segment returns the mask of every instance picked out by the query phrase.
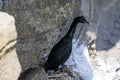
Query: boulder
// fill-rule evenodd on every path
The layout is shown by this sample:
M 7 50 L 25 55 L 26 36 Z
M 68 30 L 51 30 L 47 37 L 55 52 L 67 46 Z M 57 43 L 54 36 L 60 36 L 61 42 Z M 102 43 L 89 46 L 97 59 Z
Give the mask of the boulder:
M 17 36 L 17 34 L 15 24 L 15 19 L 13 18 L 14 17 L 4 12 L 0 12 L 0 40 L 1 38 L 0 43 L 0 80 L 17 80 L 18 77 L 21 71 L 21 66 L 19 62 L 19 61 L 16 51 L 15 47 L 17 40 L 16 42 Z
M 120 11 L 120 0 L 55 0 L 24 0 L 4 0 L 0 1 L 0 10 L 4 11 L 14 16 L 16 21 L 16 26 L 14 29 L 16 33 L 12 33 L 12 32 L 8 35 L 8 33 L 11 28 L 3 29 L 7 27 L 3 27 L 0 32 L 0 37 L 4 33 L 6 37 L 5 40 L 3 37 L 1 42 L 0 43 L 0 52 L 1 52 L 0 56 L 4 55 L 5 51 L 7 53 L 15 49 L 16 50 L 16 54 L 19 61 L 19 66 L 21 65 L 21 68 L 19 67 L 19 72 L 21 71 L 22 73 L 29 69 L 29 68 L 33 68 L 42 64 L 42 58 L 45 54 L 50 52 L 51 48 L 63 37 L 68 30 L 71 23 L 74 17 L 81 15 L 84 15 L 86 18 L 90 23 L 89 25 L 84 25 L 78 24 L 76 32 L 74 38 L 79 38 L 80 40 L 80 44 L 85 43 L 85 44 L 89 44 L 89 51 L 92 63 L 93 68 L 97 73 L 101 72 L 100 76 L 101 75 L 104 74 L 108 74 L 103 72 L 105 71 L 111 72 L 111 73 L 117 69 L 120 61 L 120 33 L 119 35 L 120 29 L 120 15 L 119 17 Z M 11 49 L 5 50 L 10 47 L 10 45 L 15 45 L 10 48 Z M 83 27 L 81 30 L 81 26 L 85 26 L 87 27 Z M 7 21 L 1 20 L 5 23 Z M 11 36 L 11 33 L 14 35 L 15 36 Z M 98 66 L 102 64 L 102 67 Z M 16 39 L 18 40 L 13 40 Z M 3 59 L 2 57 L 1 60 Z

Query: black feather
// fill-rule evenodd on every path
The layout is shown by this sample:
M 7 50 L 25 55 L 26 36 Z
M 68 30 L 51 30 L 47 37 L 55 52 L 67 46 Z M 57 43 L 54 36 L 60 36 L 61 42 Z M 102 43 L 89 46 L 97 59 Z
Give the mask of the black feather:
M 71 25 L 69 30 L 65 36 L 53 47 L 48 57 L 48 59 L 44 65 L 45 66 L 43 66 L 46 72 L 49 70 L 55 70 L 60 66 L 58 65 L 63 65 L 69 57 L 71 53 L 72 49 L 72 40 L 75 32 L 76 26 L 78 23 L 88 23 L 84 17 L 82 16 L 78 17 L 74 18 L 74 19 Z

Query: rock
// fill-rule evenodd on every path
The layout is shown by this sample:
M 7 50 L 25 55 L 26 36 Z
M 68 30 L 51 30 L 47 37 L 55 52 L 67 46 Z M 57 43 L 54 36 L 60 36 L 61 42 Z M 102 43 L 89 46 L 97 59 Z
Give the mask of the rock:
M 33 68 L 39 64 L 41 64 L 41 60 L 44 54 L 49 52 L 55 43 L 59 41 L 65 34 L 67 32 L 72 21 L 75 16 L 82 15 L 81 12 L 80 8 L 79 8 L 81 3 L 80 0 L 72 1 L 74 0 L 62 0 L 56 1 L 52 0 L 48 1 L 38 0 L 31 0 L 27 1 L 21 0 L 12 0 L 14 1 L 5 0 L 4 2 L 4 4 L 5 2 L 3 11 L 5 11 L 14 16 L 16 21 L 17 40 L 16 47 L 17 54 L 22 68 L 22 72 L 26 71 L 29 67 Z M 79 26 L 78 29 L 80 28 Z
M 96 53 L 96 57 L 91 59 L 95 60 L 95 59 L 97 60 L 92 62 L 98 64 L 94 65 L 93 64 L 95 72 L 97 69 L 97 73 L 94 74 L 98 74 L 101 75 L 101 79 L 110 80 L 114 80 L 113 78 L 117 78 L 115 80 L 119 80 L 119 79 L 116 75 L 115 71 L 120 65 L 120 48 L 119 50 L 120 46 L 120 33 L 119 35 L 120 29 L 120 24 L 119 20 L 120 18 L 119 13 L 120 15 L 120 9 L 119 11 L 120 7 L 119 8 L 120 1 L 118 0 L 107 0 L 105 1 L 103 0 L 99 2 L 94 0 L 94 2 L 96 5 L 95 11 L 94 14 L 96 15 L 94 15 L 96 22 L 94 23 L 97 28 L 97 32 L 96 47 L 97 52 Z
M 31 68 L 29 69 L 24 72 L 19 76 L 18 80 L 47 80 L 47 74 L 46 76 L 45 72 L 43 68 L 38 66 L 39 67 Z
M 2 0 L 0 0 L 0 10 L 3 10 L 3 5 L 4 5 Z
M 21 71 L 21 66 L 19 62 L 19 60 L 17 56 L 15 47 L 16 43 L 17 34 L 15 25 L 15 21 L 13 17 L 10 15 L 4 12 L 0 12 L 0 40 L 1 38 L 0 43 L 0 80 L 17 80 L 18 77 Z
M 92 62 L 93 69 L 97 68 L 97 72 L 95 69 L 96 72 L 105 74 L 107 73 L 102 71 L 107 71 L 112 73 L 118 66 L 119 64 L 120 54 L 119 56 L 120 48 L 120 33 L 119 35 L 120 29 L 120 22 L 119 18 L 120 10 L 119 3 L 120 5 L 120 0 L 55 0 L 50 0 L 45 1 L 41 0 L 4 0 L 0 1 L 0 10 L 2 10 L 14 16 L 16 21 L 16 28 L 13 34 L 15 34 L 14 36 L 6 35 L 6 38 L 9 38 L 7 39 L 2 38 L 2 42 L 0 42 L 0 50 L 1 54 L 0 55 L 1 57 L 9 46 L 10 45 L 15 45 L 12 49 L 6 51 L 9 53 L 11 51 L 16 50 L 17 56 L 19 61 L 19 65 L 21 65 L 22 71 L 23 72 L 29 69 L 29 68 L 33 68 L 37 66 L 42 63 L 41 58 L 42 60 L 43 55 L 49 52 L 53 46 L 55 44 L 63 37 L 68 30 L 73 18 L 79 15 L 84 15 L 86 18 L 90 23 L 89 25 L 83 25 L 86 26 L 81 28 L 81 24 L 78 25 L 75 35 L 75 39 L 79 37 L 80 41 L 80 44 L 83 43 L 89 44 L 87 43 L 94 41 L 93 46 L 92 44 L 90 49 L 91 49 L 90 53 Z M 5 31 L 2 30 L 2 34 L 9 34 L 7 33 L 9 29 L 5 29 Z M 11 40 L 13 40 L 13 41 L 8 44 L 8 46 L 5 45 Z M 98 64 L 103 64 L 103 67 L 99 67 Z M 98 70 L 101 68 L 102 72 Z M 17 37 L 17 40 L 14 40 L 16 37 Z M 112 65 L 110 61 L 114 63 Z M 1 33 L 0 31 L 0 36 L 2 36 Z M 10 37 L 14 37 L 12 38 L 10 40 Z M 17 61 L 17 58 L 16 60 L 13 61 Z M 2 21 L 5 22 L 7 21 Z M 7 53 L 6 56 L 8 55 Z M 1 60 L 3 59 L 2 57 Z M 98 63 L 95 62 L 97 61 Z M 16 35 L 17 32 L 17 36 Z
M 64 72 L 55 73 L 50 75 L 48 75 L 48 80 L 57 80 L 55 79 L 62 80 L 86 80 L 83 78 L 84 77 L 79 74 L 79 73 L 72 70 L 68 71 L 66 71 L 66 68 Z
M 77 15 L 82 15 L 81 12 L 80 8 L 77 8 L 81 6 L 81 1 L 79 0 L 74 0 L 76 1 L 70 0 L 62 0 L 56 1 L 52 0 L 48 1 L 38 0 L 31 0 L 27 1 L 23 0 L 15 0 L 11 1 L 7 0 L 4 0 L 4 7 L 3 11 L 4 11 L 14 16 L 16 21 L 17 40 L 17 42 L 15 46 L 16 52 L 19 59 L 20 64 L 23 72 L 29 69 L 29 68 L 33 68 L 41 64 L 41 60 L 44 54 L 49 52 L 55 43 L 59 41 L 65 34 L 68 30 L 71 23 L 74 17 L 79 16 Z M 81 27 L 78 27 L 78 28 L 79 29 Z M 78 25 L 80 26 L 82 25 Z
M 119 21 L 120 17 L 119 15 L 120 11 L 119 12 L 120 6 L 119 8 L 120 1 L 118 0 L 113 0 L 115 1 L 109 0 L 105 1 L 107 2 L 101 3 L 101 6 L 98 6 L 97 10 L 99 11 L 95 11 L 99 14 L 97 14 L 99 18 L 98 18 L 97 22 L 98 20 L 97 24 L 99 25 L 97 25 L 98 29 L 97 39 L 96 44 L 97 42 L 96 47 L 97 51 L 100 51 L 112 49 L 119 41 L 120 39 L 120 35 L 119 33 L 120 29 L 120 25 L 119 27 L 120 23 L 120 19 Z M 106 5 L 107 4 L 109 5 Z
M 72 50 L 71 55 L 67 61 L 66 60 L 65 65 L 67 65 L 71 66 L 73 73 L 75 71 L 76 72 L 80 75 L 78 76 L 82 76 L 84 79 L 85 80 L 91 80 L 93 76 L 93 71 L 91 63 L 89 56 L 89 54 L 87 46 L 84 44 L 79 45 L 79 39 L 77 40 L 73 39 L 72 46 Z

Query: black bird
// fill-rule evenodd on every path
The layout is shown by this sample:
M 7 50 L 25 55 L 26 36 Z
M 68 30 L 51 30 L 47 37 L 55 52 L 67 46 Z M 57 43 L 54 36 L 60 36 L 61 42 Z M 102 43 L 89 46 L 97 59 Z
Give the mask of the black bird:
M 64 64 L 69 57 L 71 53 L 72 49 L 72 40 L 75 32 L 76 26 L 78 23 L 88 23 L 84 17 L 82 16 L 81 16 L 74 18 L 74 19 L 71 25 L 69 30 L 65 36 L 53 47 L 48 57 L 48 59 L 44 65 L 45 66 L 43 66 L 46 72 L 49 70 L 57 70 L 59 66 Z

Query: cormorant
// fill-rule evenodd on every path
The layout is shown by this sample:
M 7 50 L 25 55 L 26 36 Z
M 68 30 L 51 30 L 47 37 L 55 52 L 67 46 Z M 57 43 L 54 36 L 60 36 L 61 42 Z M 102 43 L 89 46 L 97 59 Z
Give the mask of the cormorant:
M 78 23 L 88 23 L 84 17 L 82 16 L 81 16 L 74 18 L 74 19 L 70 27 L 70 28 L 64 37 L 53 47 L 48 57 L 48 59 L 44 65 L 45 66 L 43 66 L 46 72 L 49 70 L 57 70 L 59 66 L 64 64 L 69 57 L 71 53 L 72 49 L 72 40 L 75 32 L 76 26 Z

